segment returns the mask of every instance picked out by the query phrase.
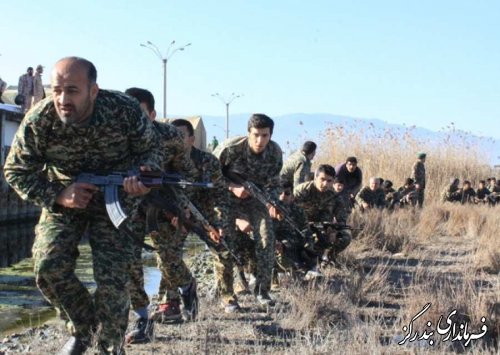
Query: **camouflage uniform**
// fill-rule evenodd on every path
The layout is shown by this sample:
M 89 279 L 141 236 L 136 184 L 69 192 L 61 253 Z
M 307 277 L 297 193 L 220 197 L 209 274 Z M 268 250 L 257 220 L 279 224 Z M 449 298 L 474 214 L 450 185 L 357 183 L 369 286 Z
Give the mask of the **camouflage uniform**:
M 5 102 L 2 100 L 2 96 L 7 86 L 7 83 L 0 78 L 0 104 L 2 104 Z
M 307 181 L 309 175 L 311 171 L 311 162 L 305 155 L 301 150 L 298 150 L 289 156 L 289 157 L 284 163 L 280 173 L 280 180 L 290 182 L 293 186 L 297 186 L 303 182 Z
M 414 164 L 412 168 L 412 178 L 414 179 L 415 183 L 420 185 L 420 189 L 416 190 L 417 198 L 417 205 L 422 208 L 424 200 L 424 195 L 426 184 L 425 171 L 425 167 L 424 163 L 418 160 L 414 163 Z
M 225 141 L 214 150 L 214 155 L 219 158 L 222 169 L 241 174 L 275 199 L 278 200 L 279 184 L 279 173 L 282 167 L 282 151 L 278 144 L 271 140 L 261 154 L 254 154 L 250 149 L 247 137 L 237 137 Z M 233 224 L 237 218 L 247 219 L 253 228 L 253 235 L 255 242 L 255 253 L 256 265 L 255 276 L 256 280 L 254 293 L 266 293 L 270 291 L 272 271 L 274 265 L 275 239 L 272 221 L 267 208 L 254 198 L 240 199 L 231 193 L 230 199 L 229 220 Z M 239 242 L 234 236 L 231 241 L 232 245 L 237 246 Z M 232 261 L 225 267 L 232 267 Z
M 451 184 L 442 192 L 441 196 L 441 200 L 443 203 L 446 202 L 457 202 L 461 201 L 461 195 L 459 192 L 459 187 L 453 184 Z
M 24 74 L 19 77 L 18 90 L 18 94 L 23 96 L 24 98 L 24 103 L 22 106 L 22 108 L 24 112 L 28 111 L 31 107 L 31 105 L 34 93 L 34 81 L 33 76 L 31 76 L 27 73 L 25 74 Z
M 86 126 L 80 127 L 64 124 L 59 118 L 55 110 L 53 101 L 47 99 L 27 114 L 18 130 L 5 165 L 5 178 L 22 197 L 44 208 L 36 229 L 36 237 L 33 248 L 35 276 L 37 285 L 46 299 L 59 310 L 62 317 L 66 319 L 73 335 L 84 338 L 100 323 L 102 327 L 98 340 L 101 351 L 108 353 L 121 351 L 128 320 L 129 296 L 126 291 L 129 278 L 128 270 L 132 257 L 132 240 L 114 228 L 106 212 L 103 193 L 96 193 L 86 209 L 73 209 L 62 207 L 55 202 L 60 192 L 82 171 L 99 170 L 125 170 L 133 166 L 148 165 L 153 169 L 159 169 L 163 156 L 158 147 L 156 133 L 139 106 L 126 95 L 100 90 L 96 98 L 93 112 Z M 92 251 L 96 290 L 93 296 L 74 274 L 79 243 L 86 229 Z M 133 204 L 134 198 L 121 199 L 125 206 Z
M 276 264 L 284 271 L 291 271 L 302 264 L 301 253 L 307 240 L 306 240 L 288 223 L 284 220 L 273 220 L 274 224 L 274 230 L 277 242 L 281 243 L 282 247 L 281 250 L 276 250 Z M 295 223 L 300 230 L 304 230 L 308 227 L 307 223 L 306 216 L 302 208 L 301 208 L 293 202 L 291 203 L 283 203 L 284 208 L 290 217 Z
M 33 89 L 34 87 L 33 96 L 33 105 L 37 104 L 40 101 L 45 97 L 45 92 L 43 86 L 42 78 L 40 73 L 36 72 L 35 73 L 33 79 Z
M 415 206 L 417 201 L 416 200 L 417 197 L 415 188 L 408 188 L 404 186 L 401 186 L 398 190 L 397 192 L 398 196 L 398 201 L 401 207 L 402 206 L 408 205 Z
M 359 207 L 363 210 L 362 204 L 367 203 L 370 208 L 381 208 L 385 207 L 385 196 L 383 191 L 380 187 L 376 191 L 371 190 L 369 186 L 365 186 L 360 190 L 355 199 Z
M 392 209 L 396 203 L 397 204 L 399 201 L 399 194 L 393 187 L 387 189 L 383 189 L 385 202 L 385 206 L 390 209 Z
M 192 164 L 190 175 L 195 181 L 210 182 L 214 183 L 214 188 L 209 190 L 193 188 L 188 191 L 189 199 L 214 228 L 223 230 L 226 237 L 230 232 L 229 223 L 227 219 L 228 211 L 229 192 L 221 171 L 219 162 L 214 155 L 192 147 L 190 157 Z M 170 254 L 168 258 L 163 258 L 161 286 L 165 288 L 164 302 L 179 298 L 178 288 L 189 284 L 193 278 L 182 258 L 182 250 L 186 236 L 176 232 L 168 241 L 170 251 L 166 250 Z M 214 253 L 215 278 L 222 298 L 226 301 L 234 300 L 232 269 L 226 266 L 231 256 L 227 253 Z
M 308 222 L 335 222 L 342 225 L 347 224 L 347 220 L 350 212 L 349 206 L 345 204 L 345 199 L 341 197 L 332 190 L 328 190 L 324 192 L 320 192 L 314 185 L 314 181 L 310 181 L 299 185 L 294 190 L 294 195 L 295 203 L 304 210 Z M 346 229 L 342 229 L 337 232 L 333 247 L 335 252 L 338 253 L 343 250 L 349 245 L 352 238 L 350 231 Z
M 150 234 L 154 246 L 157 250 L 156 254 L 158 267 L 162 274 L 162 279 L 167 277 L 170 279 L 177 277 L 184 285 L 190 282 L 192 278 L 191 274 L 182 259 L 182 246 L 186 236 L 169 224 L 171 223 L 164 218 L 159 220 L 159 232 Z M 149 305 L 149 299 L 144 288 L 144 280 L 142 255 L 142 245 L 145 241 L 146 229 L 146 225 L 145 221 L 147 206 L 147 201 L 140 206 L 138 213 L 132 217 L 133 226 L 132 229 L 137 240 L 134 250 L 134 261 L 130 269 L 131 279 L 129 286 L 132 308 L 137 309 L 145 307 Z M 153 125 L 155 129 L 159 134 L 162 143 L 161 148 L 164 154 L 163 169 L 169 172 L 182 172 L 191 177 L 189 173 L 192 169 L 192 165 L 184 145 L 183 134 L 177 127 L 167 123 L 160 123 L 154 120 Z M 177 270 L 177 276 L 172 276 L 172 270 Z M 176 290 L 170 296 L 172 297 L 178 295 Z

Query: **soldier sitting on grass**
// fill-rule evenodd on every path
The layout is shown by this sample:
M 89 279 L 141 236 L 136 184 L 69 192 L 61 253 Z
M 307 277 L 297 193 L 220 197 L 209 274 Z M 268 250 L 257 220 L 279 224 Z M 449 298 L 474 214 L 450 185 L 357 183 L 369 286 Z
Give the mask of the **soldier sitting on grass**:
M 474 199 L 476 194 L 474 190 L 471 185 L 470 181 L 466 180 L 464 180 L 462 186 L 462 187 L 459 191 L 461 204 L 472 203 L 474 202 Z
M 443 203 L 448 202 L 460 202 L 461 200 L 461 194 L 459 191 L 459 179 L 457 178 L 452 178 L 451 180 L 450 178 L 450 183 L 443 191 L 441 195 L 441 200 Z
M 415 184 L 413 179 L 408 177 L 405 181 L 404 185 L 398 189 L 398 202 L 400 206 L 401 207 L 409 205 L 414 206 L 416 205 L 417 200 Z
M 385 197 L 383 192 L 380 188 L 380 180 L 375 177 L 370 177 L 369 185 L 362 188 L 356 196 L 356 202 L 362 212 L 369 209 L 378 208 L 380 209 L 385 207 Z
M 485 180 L 481 180 L 480 179 L 478 188 L 476 192 L 476 197 L 475 195 L 474 201 L 476 204 L 483 203 L 488 203 L 489 200 L 488 197 L 491 193 L 486 186 L 486 184 Z

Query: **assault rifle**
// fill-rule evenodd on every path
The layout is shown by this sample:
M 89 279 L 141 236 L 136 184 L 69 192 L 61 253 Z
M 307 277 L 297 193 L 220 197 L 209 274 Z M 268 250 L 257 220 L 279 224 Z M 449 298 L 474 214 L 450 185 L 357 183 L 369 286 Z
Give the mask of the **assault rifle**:
M 139 181 L 143 183 L 146 187 L 153 188 L 160 188 L 166 186 L 181 186 L 179 187 L 194 186 L 208 188 L 214 187 L 212 183 L 192 182 L 185 180 L 181 175 L 177 174 L 161 172 L 140 172 L 136 170 L 128 171 L 96 171 L 80 173 L 77 177 L 75 182 L 82 182 L 95 185 L 104 190 L 104 195 L 107 213 L 115 227 L 119 228 L 128 217 L 121 207 L 118 191 L 118 187 L 123 186 L 124 179 L 128 177 L 137 176 Z
M 295 222 L 290 216 L 290 214 L 286 207 L 282 204 L 268 195 L 267 193 L 263 191 L 252 182 L 243 178 L 240 174 L 236 172 L 230 171 L 226 168 L 224 168 L 223 171 L 224 176 L 234 183 L 242 185 L 249 194 L 263 205 L 266 207 L 270 205 L 276 209 L 278 213 L 283 219 L 287 223 L 302 237 L 305 239 L 307 238 L 303 231 L 297 226 Z
M 355 228 L 349 225 L 345 224 L 336 223 L 330 222 L 313 222 L 308 225 L 312 232 L 316 233 L 317 238 L 319 243 L 325 245 L 333 244 L 336 237 L 332 238 L 328 238 L 328 230 L 338 231 L 347 230 L 363 230 L 360 228 Z
M 175 186 L 167 186 L 161 191 L 156 191 L 149 194 L 146 199 L 149 204 L 146 218 L 148 231 L 158 230 L 158 214 L 160 210 L 166 215 L 167 219 L 171 219 L 177 217 L 181 226 L 194 233 L 211 248 L 218 252 L 227 252 L 235 261 L 239 265 L 243 264 L 241 260 L 227 244 L 224 238 L 212 239 L 208 233 L 213 233 L 219 235 L 218 231 L 209 223 L 203 215 L 189 199 L 183 191 L 179 191 Z M 191 213 L 195 221 L 186 218 L 183 207 L 186 207 Z M 173 197 L 173 201 L 164 196 L 164 192 Z

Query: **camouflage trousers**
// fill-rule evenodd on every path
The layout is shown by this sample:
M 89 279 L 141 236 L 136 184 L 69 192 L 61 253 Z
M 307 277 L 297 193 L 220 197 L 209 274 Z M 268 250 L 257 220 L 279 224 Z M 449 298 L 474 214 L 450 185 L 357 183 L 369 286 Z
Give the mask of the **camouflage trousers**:
M 131 225 L 130 223 L 130 228 L 134 235 L 136 240 L 133 246 L 133 261 L 131 262 L 130 273 L 129 291 L 131 304 L 132 309 L 136 310 L 138 309 L 147 307 L 150 303 L 149 298 L 145 290 L 144 281 L 144 276 L 142 254 L 142 245 L 145 240 L 145 230 L 146 226 L 144 218 L 136 216 L 134 216 Z
M 172 226 L 169 222 L 159 223 L 159 231 L 149 234 L 157 251 L 157 263 L 161 273 L 161 279 L 159 293 L 162 298 L 161 302 L 165 303 L 171 300 L 180 298 L 179 288 L 188 285 L 192 282 L 193 277 L 189 269 L 183 259 L 183 249 L 187 234 Z
M 227 302 L 236 300 L 233 287 L 234 280 L 233 271 L 233 261 L 228 252 L 217 252 L 210 248 L 214 260 L 215 280 L 217 292 L 222 299 Z M 174 260 L 174 264 L 180 265 L 185 265 L 179 268 L 171 268 L 170 272 L 162 273 L 159 289 L 159 294 L 163 296 L 164 302 L 180 296 L 178 290 L 179 287 L 191 283 L 192 277 L 186 283 L 187 277 L 181 275 L 185 273 L 184 266 L 189 270 L 182 259 L 182 253 L 180 253 L 170 260 L 170 266 Z M 229 247 L 232 248 L 232 242 L 229 234 L 225 233 L 225 240 Z M 181 248 L 184 246 L 185 236 L 183 242 L 182 240 Z
M 36 283 L 43 295 L 58 311 L 62 318 L 66 320 L 68 328 L 75 337 L 87 338 L 100 327 L 98 338 L 98 345 L 102 353 L 117 353 L 121 351 L 128 322 L 129 300 L 127 289 L 130 263 L 132 259 L 132 242 L 131 238 L 117 231 L 112 224 L 104 209 L 96 210 L 85 210 L 67 209 L 61 207 L 56 213 L 43 209 L 37 229 L 33 250 L 34 267 Z M 84 233 L 88 234 L 92 253 L 94 278 L 97 286 L 93 297 L 75 274 L 76 259 L 79 255 L 78 246 Z
M 332 239 L 331 237 L 327 237 L 328 240 L 326 244 L 321 242 L 314 246 L 317 254 L 321 256 L 323 260 L 335 260 L 336 256 L 345 249 L 351 243 L 352 238 L 350 230 L 347 229 L 337 230 Z
M 269 292 L 271 288 L 272 273 L 275 260 L 275 239 L 273 223 L 267 209 L 255 199 L 239 200 L 233 199 L 234 206 L 230 211 L 230 220 L 235 221 L 237 217 L 247 220 L 253 228 L 252 236 L 255 248 L 250 258 L 253 259 L 254 270 L 253 270 L 256 281 L 254 292 L 256 294 Z M 236 233 L 232 242 L 234 246 L 242 252 L 238 245 L 245 245 L 245 238 L 250 238 L 240 233 Z

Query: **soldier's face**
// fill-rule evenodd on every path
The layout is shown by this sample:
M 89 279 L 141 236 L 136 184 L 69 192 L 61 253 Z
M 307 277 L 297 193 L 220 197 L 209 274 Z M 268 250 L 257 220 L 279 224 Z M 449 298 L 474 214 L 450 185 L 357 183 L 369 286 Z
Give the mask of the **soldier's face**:
M 379 188 L 379 184 L 378 179 L 372 179 L 370 180 L 370 184 L 369 186 L 372 191 L 374 191 L 378 189 Z
M 269 127 L 265 128 L 257 128 L 251 127 L 248 134 L 248 138 L 249 146 L 252 152 L 258 154 L 262 153 L 265 149 L 269 142 L 271 138 L 270 129 Z
M 189 136 L 189 132 L 187 127 L 185 126 L 180 126 L 176 127 L 178 128 L 183 132 L 184 136 L 184 144 L 186 148 L 187 149 L 191 149 L 194 143 L 195 138 L 194 134 L 193 136 Z
M 347 167 L 348 172 L 353 173 L 357 166 L 357 164 L 352 162 L 347 162 L 346 165 L 346 169 Z
M 328 175 L 323 172 L 321 172 L 316 175 L 314 182 L 315 186 L 320 192 L 324 192 L 328 190 L 331 190 L 333 186 L 333 177 Z
M 279 197 L 280 201 L 282 201 L 286 203 L 291 203 L 293 198 L 293 195 L 291 189 L 286 188 L 283 192 L 282 191 Z
M 77 63 L 69 61 L 62 61 L 57 63 L 52 74 L 51 82 L 53 90 L 53 99 L 56 111 L 62 122 L 69 125 L 81 123 L 88 119 L 92 113 L 95 101 L 98 91 L 98 87 L 96 83 L 91 84 L 88 79 L 87 69 Z
M 333 185 L 335 192 L 339 193 L 343 191 L 344 187 L 345 186 L 341 183 L 336 183 Z

